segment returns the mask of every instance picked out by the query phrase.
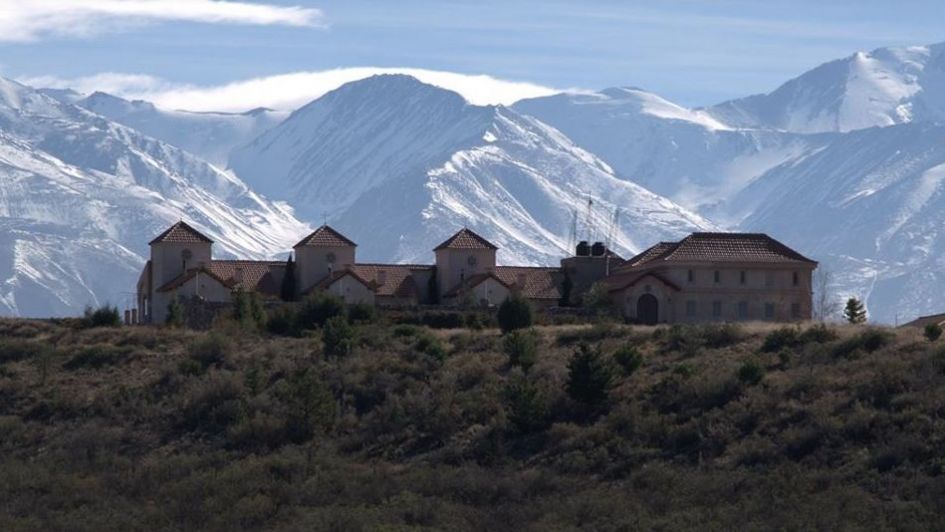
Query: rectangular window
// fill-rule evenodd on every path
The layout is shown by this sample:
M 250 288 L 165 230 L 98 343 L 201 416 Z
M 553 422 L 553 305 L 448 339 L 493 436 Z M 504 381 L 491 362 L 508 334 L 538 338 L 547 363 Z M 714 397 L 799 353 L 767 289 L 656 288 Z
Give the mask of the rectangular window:
M 722 301 L 713 301 L 712 306 L 712 314 L 714 318 L 722 318 Z
M 691 318 L 696 317 L 697 313 L 697 301 L 686 301 L 686 315 Z
M 775 318 L 775 303 L 765 303 L 764 310 L 765 315 L 765 319 L 772 320 Z
M 746 285 L 746 273 L 745 271 L 741 271 L 740 274 L 740 284 L 744 285 L 745 283 Z
M 775 282 L 775 273 L 773 272 L 766 272 L 765 275 L 765 286 L 769 288 L 774 286 Z
M 800 319 L 801 317 L 801 313 L 800 304 L 798 303 L 792 303 L 791 308 L 791 312 L 792 318 L 796 319 Z
M 694 274 L 693 270 L 688 270 L 687 274 L 688 282 L 691 283 L 694 281 Z
M 799 285 L 799 276 L 798 272 L 794 271 L 792 277 L 792 283 L 795 287 Z
M 749 316 L 749 306 L 747 301 L 743 301 L 738 303 L 737 310 L 739 319 L 747 319 Z
M 716 270 L 715 272 L 714 270 L 714 282 L 716 283 L 720 283 L 721 280 L 720 271 Z

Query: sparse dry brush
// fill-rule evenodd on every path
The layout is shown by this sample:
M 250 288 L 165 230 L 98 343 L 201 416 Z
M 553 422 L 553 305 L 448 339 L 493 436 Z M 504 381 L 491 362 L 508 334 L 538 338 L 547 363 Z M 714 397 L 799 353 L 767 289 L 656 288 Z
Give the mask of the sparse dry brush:
M 66 529 L 70 530 L 241 529 L 291 530 L 452 529 L 526 530 L 593 529 L 943 529 L 945 519 L 945 349 L 918 331 L 845 326 L 786 327 L 762 325 L 645 328 L 616 324 L 540 326 L 505 337 L 496 329 L 433 329 L 420 325 L 384 325 L 383 320 L 358 310 L 345 317 L 323 301 L 302 311 L 306 322 L 332 324 L 330 333 L 293 328 L 298 319 L 282 316 L 290 335 L 276 337 L 256 326 L 253 333 L 222 321 L 216 330 L 196 332 L 175 328 L 85 327 L 80 323 L 0 319 L 0 530 Z

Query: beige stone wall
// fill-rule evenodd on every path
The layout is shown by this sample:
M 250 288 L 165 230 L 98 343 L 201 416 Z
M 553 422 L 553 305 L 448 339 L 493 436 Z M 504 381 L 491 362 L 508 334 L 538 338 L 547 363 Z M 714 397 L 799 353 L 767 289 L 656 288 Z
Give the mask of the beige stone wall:
M 300 291 L 305 291 L 324 278 L 332 271 L 340 271 L 355 263 L 355 247 L 349 246 L 328 247 L 306 246 L 295 247 L 297 284 Z M 334 255 L 335 260 L 332 264 L 327 260 L 330 254 Z
M 211 243 L 169 243 L 158 243 L 151 245 L 151 254 L 153 282 L 153 288 L 156 289 L 182 274 L 185 270 L 185 263 L 182 258 L 185 248 L 190 250 L 192 258 L 186 262 L 186 269 L 194 268 L 204 265 L 209 265 L 211 258 Z
M 441 293 L 445 293 L 458 285 L 462 275 L 466 279 L 474 275 L 493 271 L 496 265 L 496 254 L 494 250 L 483 249 L 465 250 L 441 249 L 436 252 L 436 261 L 438 281 Z M 471 266 L 469 262 L 469 257 L 474 257 L 475 265 Z
M 813 269 L 809 267 L 791 268 L 750 265 L 736 265 L 724 267 L 681 267 L 654 271 L 678 286 L 680 290 L 676 291 L 652 278 L 646 278 L 634 286 L 614 295 L 615 301 L 629 319 L 636 319 L 638 298 L 649 289 L 658 298 L 660 323 L 690 323 L 716 321 L 773 321 L 784 322 L 811 319 L 811 280 Z M 796 273 L 797 285 L 793 282 Z
M 166 292 L 155 292 L 152 304 L 153 317 L 152 322 L 156 324 L 162 324 L 166 322 L 167 316 L 167 308 L 171 301 L 180 297 L 189 298 L 196 296 L 210 302 L 227 303 L 232 300 L 232 291 L 212 277 L 202 273 L 186 282 L 174 290 Z
M 347 304 L 353 304 L 364 303 L 373 305 L 375 302 L 375 294 L 367 287 L 350 275 L 347 275 L 333 283 L 326 291 L 339 297 Z

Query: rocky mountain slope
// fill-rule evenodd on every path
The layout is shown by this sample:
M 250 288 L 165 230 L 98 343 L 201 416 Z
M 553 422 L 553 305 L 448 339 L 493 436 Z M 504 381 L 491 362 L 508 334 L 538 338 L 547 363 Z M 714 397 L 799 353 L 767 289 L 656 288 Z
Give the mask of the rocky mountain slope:
M 75 314 L 87 304 L 112 303 L 121 304 L 128 300 L 147 252 L 147 242 L 172 222 L 185 218 L 219 242 L 218 253 L 263 258 L 284 252 L 307 227 L 296 219 L 287 207 L 265 200 L 236 178 L 186 152 L 73 105 L 63 103 L 13 81 L 0 79 L 0 227 L 0 313 L 36 316 Z
M 613 245 L 620 253 L 634 253 L 654 241 L 675 238 L 692 231 L 713 228 L 713 223 L 637 185 L 617 178 L 609 166 L 548 125 L 504 107 L 470 105 L 457 94 L 399 75 L 385 75 L 350 83 L 305 106 L 251 144 L 234 152 L 230 162 L 232 170 L 269 197 L 288 201 L 303 216 L 310 220 L 324 216 L 360 244 L 361 257 L 405 261 L 430 260 L 432 246 L 466 224 L 500 246 L 500 261 L 530 264 L 555 264 L 568 250 L 568 238 L 577 212 L 580 234 L 605 239 L 615 207 L 621 208 Z M 587 199 L 595 202 L 587 224 Z

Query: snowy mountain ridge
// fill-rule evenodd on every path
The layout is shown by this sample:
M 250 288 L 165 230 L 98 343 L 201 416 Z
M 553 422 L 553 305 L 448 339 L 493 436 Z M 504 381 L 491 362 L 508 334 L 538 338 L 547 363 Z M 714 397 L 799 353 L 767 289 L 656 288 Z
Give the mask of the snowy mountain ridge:
M 599 206 L 592 214 L 595 227 L 606 228 L 617 205 L 623 212 L 615 238 L 615 248 L 624 253 L 637 252 L 654 239 L 676 238 L 690 231 L 715 227 L 709 221 L 633 183 L 617 178 L 607 164 L 578 146 L 554 128 L 503 106 L 473 106 L 455 93 L 400 75 L 383 75 L 348 84 L 307 105 L 249 145 L 233 152 L 230 169 L 270 197 L 290 202 L 299 214 L 311 219 L 327 213 L 333 224 L 360 243 L 369 258 L 404 261 L 429 260 L 432 246 L 466 224 L 501 247 L 499 258 L 506 263 L 555 264 L 568 250 L 568 235 L 576 212 L 585 212 L 588 196 Z
M 87 304 L 118 303 L 129 298 L 147 255 L 147 242 L 172 222 L 185 218 L 220 243 L 218 247 L 221 254 L 263 258 L 283 253 L 308 226 L 298 221 L 288 207 L 265 200 L 236 178 L 186 152 L 73 105 L 66 104 L 10 80 L 0 79 L 0 268 L 0 313 L 39 316 L 76 314 Z

